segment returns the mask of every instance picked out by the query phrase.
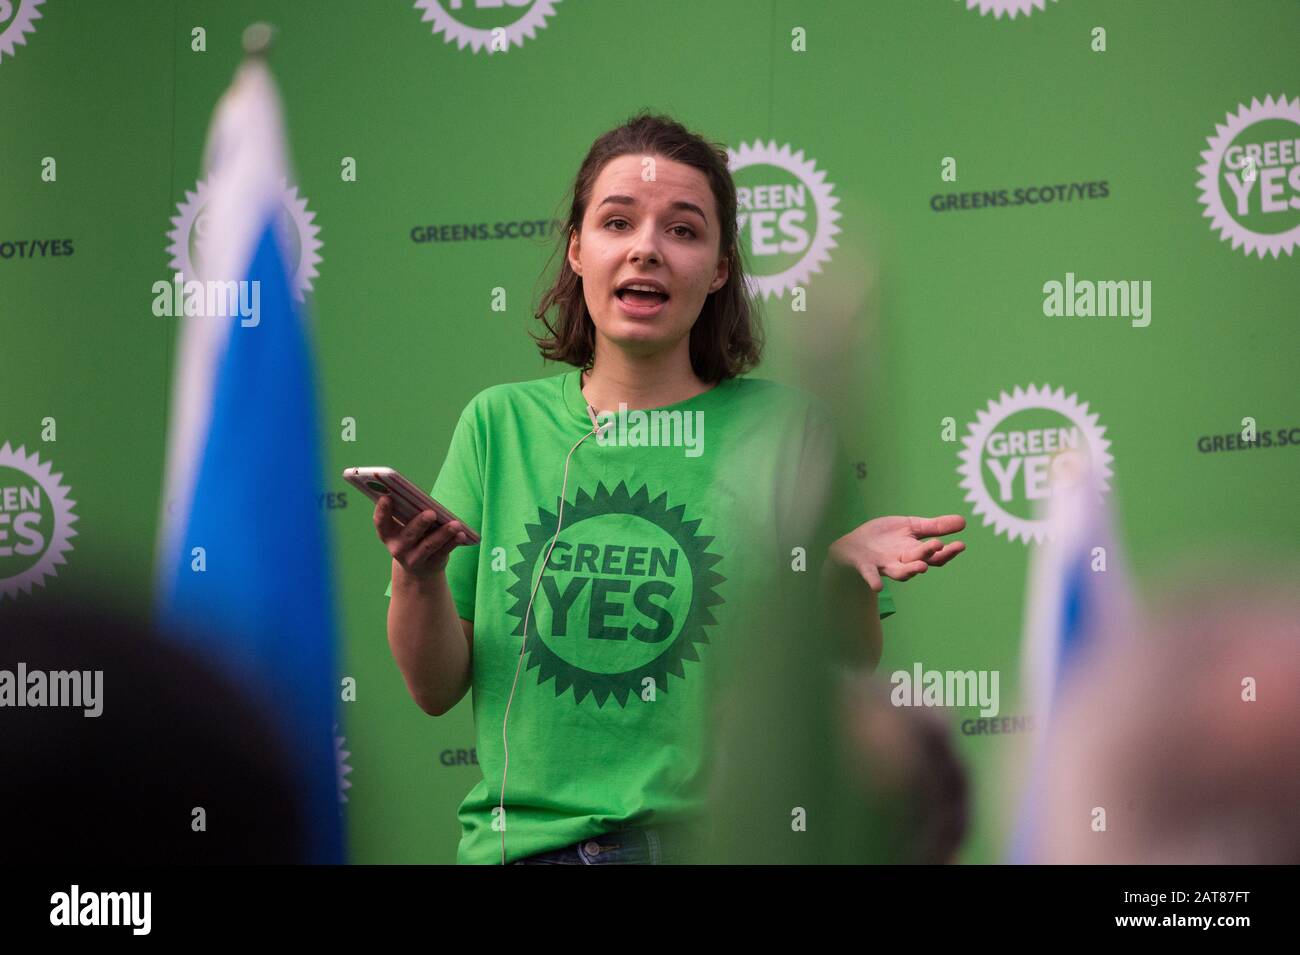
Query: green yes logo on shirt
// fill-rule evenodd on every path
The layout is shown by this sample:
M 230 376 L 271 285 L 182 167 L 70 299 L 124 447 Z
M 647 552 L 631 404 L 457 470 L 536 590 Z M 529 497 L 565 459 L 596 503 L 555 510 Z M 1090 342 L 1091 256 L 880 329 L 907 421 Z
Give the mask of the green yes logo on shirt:
M 708 642 L 706 627 L 717 622 L 710 608 L 725 602 L 714 588 L 726 579 L 711 568 L 723 558 L 706 550 L 713 538 L 696 534 L 701 520 L 685 520 L 685 505 L 669 508 L 667 491 L 652 500 L 645 485 L 632 494 L 622 481 L 612 492 L 599 482 L 594 494 L 579 489 L 573 502 L 564 501 L 562 526 L 528 616 L 529 669 L 538 668 L 539 685 L 553 678 L 557 697 L 573 687 L 575 704 L 591 693 L 599 707 L 611 696 L 623 707 L 633 693 L 639 699 L 652 678 L 655 692 L 667 692 L 669 673 L 685 679 L 684 660 L 699 660 L 694 644 Z M 517 547 L 522 559 L 511 568 L 517 578 L 507 592 L 516 599 L 508 612 L 517 620 L 512 634 L 522 638 L 525 612 L 543 558 L 554 535 L 558 515 L 539 506 L 537 523 L 525 526 L 527 539 Z

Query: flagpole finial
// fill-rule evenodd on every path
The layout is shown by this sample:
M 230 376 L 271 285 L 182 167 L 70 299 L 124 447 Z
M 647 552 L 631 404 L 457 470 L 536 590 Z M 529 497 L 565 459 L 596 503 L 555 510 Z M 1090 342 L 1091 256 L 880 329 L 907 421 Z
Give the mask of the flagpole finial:
M 242 37 L 242 45 L 246 55 L 264 57 L 270 52 L 276 32 L 274 27 L 267 23 L 259 22 L 248 25 L 244 31 Z

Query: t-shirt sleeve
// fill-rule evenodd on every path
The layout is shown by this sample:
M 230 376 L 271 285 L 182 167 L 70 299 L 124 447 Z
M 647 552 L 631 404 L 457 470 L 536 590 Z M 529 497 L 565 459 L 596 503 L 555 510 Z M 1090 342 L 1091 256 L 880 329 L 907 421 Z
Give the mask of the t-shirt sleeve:
M 810 419 L 809 438 L 805 452 L 812 466 L 818 467 L 820 462 L 831 461 L 824 520 L 824 527 L 830 541 L 836 540 L 872 518 L 866 507 L 859 481 L 849 460 L 844 443 L 828 412 L 820 408 Z M 882 620 L 895 613 L 896 609 L 888 580 L 882 577 L 882 589 L 877 595 L 879 615 Z
M 444 461 L 430 495 L 464 523 L 481 535 L 483 531 L 483 459 L 484 445 L 477 399 L 463 411 L 454 430 Z M 474 618 L 479 560 L 482 543 L 458 546 L 451 551 L 446 568 L 446 577 L 459 617 L 472 622 Z M 384 594 L 391 598 L 392 586 L 391 578 Z

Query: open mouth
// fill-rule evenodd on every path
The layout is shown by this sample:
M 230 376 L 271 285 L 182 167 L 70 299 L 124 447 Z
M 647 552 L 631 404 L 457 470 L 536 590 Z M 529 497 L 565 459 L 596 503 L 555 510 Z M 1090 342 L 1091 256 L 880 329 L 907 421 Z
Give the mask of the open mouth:
M 625 288 L 619 290 L 614 294 L 627 304 L 645 307 L 652 307 L 666 302 L 670 296 L 664 293 Z

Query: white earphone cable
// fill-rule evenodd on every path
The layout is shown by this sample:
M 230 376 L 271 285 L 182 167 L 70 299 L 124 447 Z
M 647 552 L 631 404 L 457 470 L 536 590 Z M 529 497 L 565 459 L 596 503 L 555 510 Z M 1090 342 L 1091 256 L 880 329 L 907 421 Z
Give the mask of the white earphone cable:
M 501 792 L 498 809 L 498 822 L 501 834 L 501 857 L 502 865 L 506 864 L 505 832 L 507 823 L 504 802 L 505 791 L 509 760 L 507 733 L 506 729 L 511 705 L 525 654 L 528 636 L 528 625 L 532 603 L 562 526 L 563 512 L 570 458 L 579 445 L 589 437 L 602 431 L 609 425 L 599 425 L 593 410 L 588 404 L 588 412 L 593 421 L 593 429 L 582 436 L 571 448 L 565 461 L 563 481 L 560 496 L 556 531 L 544 556 L 530 595 L 523 623 L 523 637 L 514 679 L 503 719 L 503 750 L 504 756 Z

